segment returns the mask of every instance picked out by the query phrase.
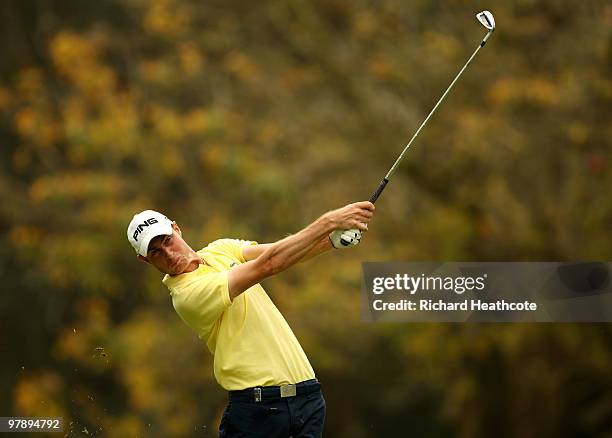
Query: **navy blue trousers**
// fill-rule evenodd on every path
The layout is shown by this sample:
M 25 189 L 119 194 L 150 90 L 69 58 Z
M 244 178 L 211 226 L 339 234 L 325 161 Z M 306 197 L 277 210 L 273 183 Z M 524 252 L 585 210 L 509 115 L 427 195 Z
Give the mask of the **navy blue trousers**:
M 230 401 L 223 414 L 219 430 L 219 438 L 318 438 L 322 437 L 326 408 L 325 400 L 319 388 L 316 392 L 271 400 L 263 400 L 259 402 L 243 400 L 235 401 Z

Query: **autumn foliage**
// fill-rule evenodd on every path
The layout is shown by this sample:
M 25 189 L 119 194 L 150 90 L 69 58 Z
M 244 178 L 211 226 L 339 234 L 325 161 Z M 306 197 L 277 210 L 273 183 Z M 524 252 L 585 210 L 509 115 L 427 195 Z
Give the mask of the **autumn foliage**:
M 271 0 L 251 4 L 234 0 L 130 0 L 42 2 L 10 0 L 2 2 L 0 93 L 0 256 L 2 337 L 0 371 L 0 416 L 63 416 L 70 436 L 139 437 L 214 436 L 227 397 L 212 376 L 212 359 L 205 346 L 177 317 L 158 273 L 137 261 L 124 233 L 133 214 L 147 208 L 159 209 L 178 222 L 195 250 L 220 236 L 271 242 L 298 230 L 326 210 L 367 197 L 484 34 L 473 15 L 483 6 L 478 2 Z M 600 1 L 519 1 L 491 3 L 499 28 L 417 141 L 379 202 L 370 230 L 356 250 L 326 254 L 266 282 L 264 286 L 297 334 L 322 383 L 328 407 L 326 436 L 344 438 L 377 437 L 603 436 L 612 434 L 612 345 L 608 324 L 366 324 L 360 320 L 361 261 L 529 261 L 610 260 L 612 253 L 612 114 L 612 8 Z

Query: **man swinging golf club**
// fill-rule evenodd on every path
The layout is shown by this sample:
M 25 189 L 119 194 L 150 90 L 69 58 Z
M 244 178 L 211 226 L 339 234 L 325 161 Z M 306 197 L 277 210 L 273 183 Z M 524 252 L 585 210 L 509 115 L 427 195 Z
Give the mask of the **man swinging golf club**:
M 358 244 L 373 215 L 374 205 L 366 200 L 328 212 L 297 233 L 276 242 L 267 244 L 235 239 L 219 239 L 196 252 L 183 239 L 180 227 L 158 211 L 146 210 L 134 216 L 128 227 L 127 236 L 141 261 L 147 262 L 165 274 L 162 282 L 168 287 L 176 312 L 207 344 L 214 357 L 214 374 L 219 384 L 229 392 L 229 401 L 220 423 L 220 437 L 313 438 L 322 436 L 326 405 L 313 369 L 292 330 L 259 283 L 265 279 L 332 248 L 344 248 Z
M 312 438 L 321 436 L 325 415 L 325 402 L 310 363 L 287 323 L 258 282 L 333 247 L 341 248 L 357 245 L 373 214 L 374 205 L 412 144 L 457 81 L 495 30 L 495 21 L 490 11 L 482 11 L 475 16 L 488 32 L 420 126 L 368 201 L 355 203 L 324 214 L 298 233 L 274 243 L 259 245 L 255 242 L 231 239 L 216 240 L 197 253 L 183 240 L 179 226 L 160 213 L 148 210 L 135 215 L 128 228 L 128 239 L 138 254 L 139 259 L 151 264 L 166 275 L 162 282 L 169 288 L 175 310 L 186 323 L 195 330 L 214 355 L 214 374 L 220 385 L 229 391 L 229 403 L 223 415 L 220 427 L 220 437 Z

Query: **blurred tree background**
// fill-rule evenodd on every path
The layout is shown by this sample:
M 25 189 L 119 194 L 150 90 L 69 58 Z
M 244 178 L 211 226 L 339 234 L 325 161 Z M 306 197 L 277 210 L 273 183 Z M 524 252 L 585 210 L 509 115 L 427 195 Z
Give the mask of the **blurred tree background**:
M 323 384 L 328 407 L 326 436 L 345 438 L 417 436 L 444 437 L 612 436 L 612 331 L 607 324 L 365 324 L 360 319 L 360 262 L 403 260 L 558 261 L 612 259 L 612 123 L 612 6 L 605 1 L 519 0 L 489 4 L 479 1 L 266 0 L 252 4 L 237 0 L 104 0 L 7 0 L 0 2 L 0 196 L 0 273 L 3 285 L 0 300 L 0 416 L 63 416 L 70 436 L 141 437 L 214 437 L 227 396 L 213 379 L 211 354 L 174 312 L 159 273 L 138 262 L 124 232 L 133 214 L 145 208 L 159 209 L 178 222 L 195 250 L 222 236 L 272 242 L 301 228 L 326 210 L 367 197 L 484 34 L 473 14 L 491 7 L 499 28 L 421 135 L 377 205 L 377 214 L 361 246 L 351 251 L 326 254 L 266 282 L 265 287 L 295 331 Z

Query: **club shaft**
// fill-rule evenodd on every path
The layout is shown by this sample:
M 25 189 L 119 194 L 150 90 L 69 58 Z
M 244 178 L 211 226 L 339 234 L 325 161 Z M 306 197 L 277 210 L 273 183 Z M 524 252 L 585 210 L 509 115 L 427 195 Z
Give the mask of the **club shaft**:
M 479 51 L 485 44 L 492 32 L 489 31 L 465 64 L 448 87 L 441 97 L 414 134 L 404 149 L 379 185 L 377 189 L 370 198 L 370 202 L 375 202 L 378 198 L 394 173 L 396 169 L 403 159 L 405 154 L 426 124 L 445 98 L 459 78 L 466 69 L 468 67 Z

